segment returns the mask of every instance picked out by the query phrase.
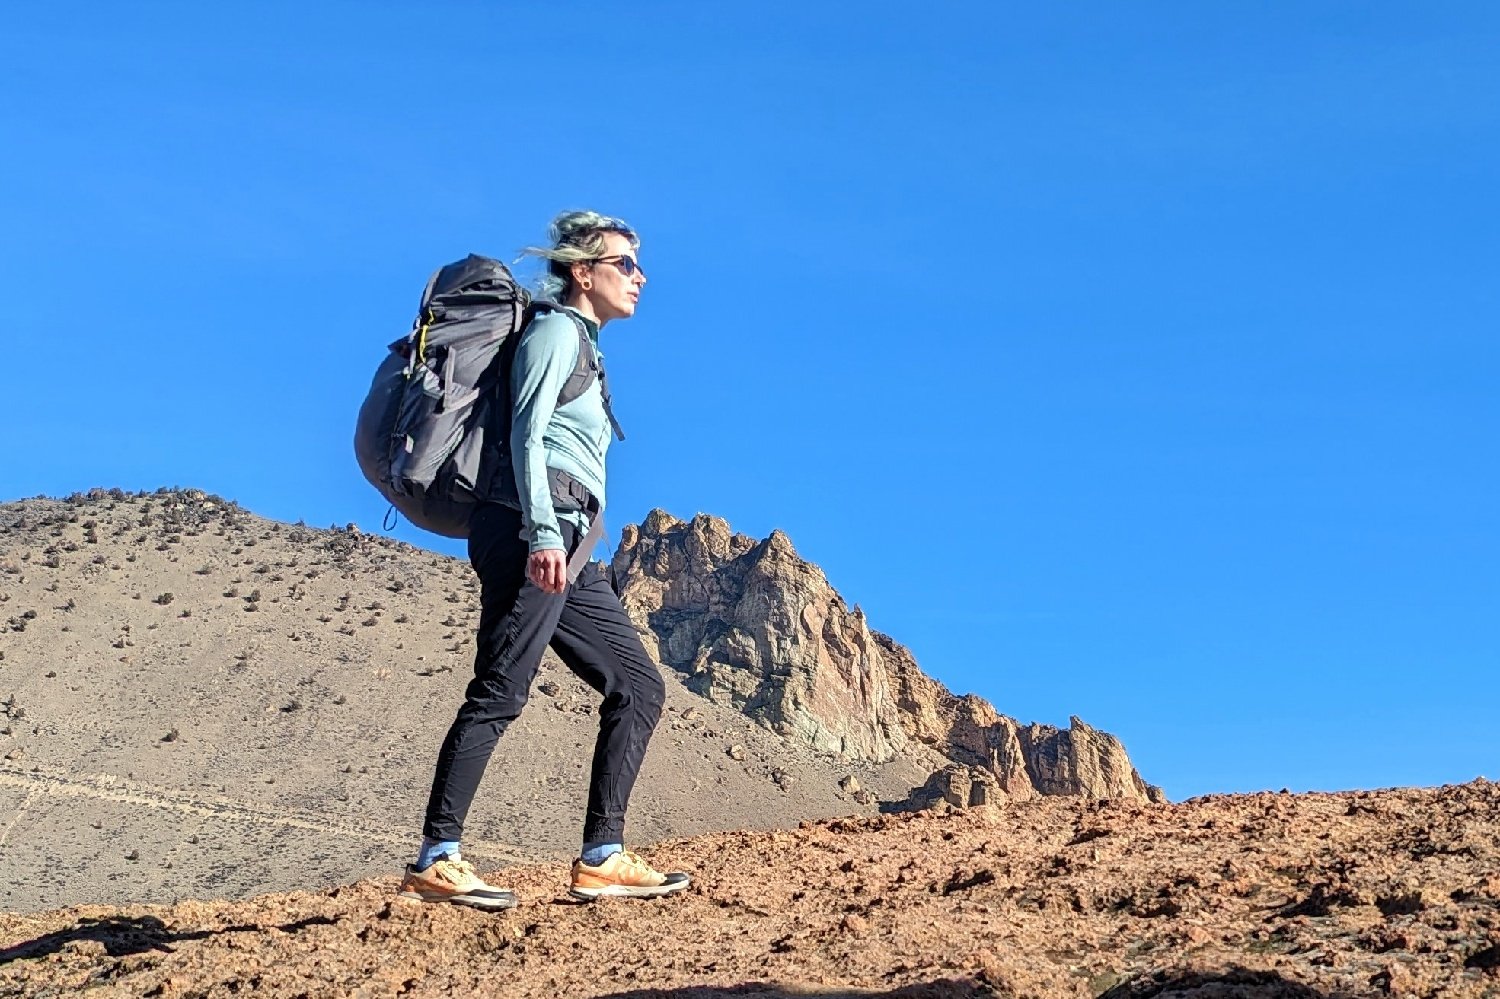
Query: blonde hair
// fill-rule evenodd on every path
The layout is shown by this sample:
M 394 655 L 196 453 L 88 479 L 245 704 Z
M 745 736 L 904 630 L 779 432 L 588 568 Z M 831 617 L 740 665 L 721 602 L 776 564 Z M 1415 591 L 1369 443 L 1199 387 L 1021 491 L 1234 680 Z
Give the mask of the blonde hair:
M 521 251 L 521 255 L 538 257 L 548 261 L 546 271 L 539 282 L 538 297 L 555 301 L 565 297 L 573 281 L 571 268 L 574 263 L 597 259 L 604 255 L 604 239 L 606 234 L 615 233 L 625 236 L 633 249 L 638 249 L 640 241 L 634 229 L 621 219 L 586 210 L 563 212 L 556 216 L 549 227 L 550 247 L 527 246 Z

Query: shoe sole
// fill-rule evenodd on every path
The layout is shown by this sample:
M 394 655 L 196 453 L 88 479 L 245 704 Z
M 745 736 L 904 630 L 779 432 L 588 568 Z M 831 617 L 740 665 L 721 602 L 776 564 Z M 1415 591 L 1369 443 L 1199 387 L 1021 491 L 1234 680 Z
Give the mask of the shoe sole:
M 517 905 L 517 899 L 487 899 L 458 895 L 448 895 L 437 893 L 426 894 L 418 892 L 402 891 L 397 897 L 404 900 L 433 904 L 438 903 L 446 903 L 493 911 L 510 909 Z
M 689 886 L 690 881 L 683 881 L 678 883 L 659 886 L 639 886 L 611 885 L 599 888 L 584 888 L 576 887 L 570 888 L 569 896 L 585 901 L 594 901 L 600 898 L 609 897 L 636 898 L 652 898 L 665 896 L 683 890 Z

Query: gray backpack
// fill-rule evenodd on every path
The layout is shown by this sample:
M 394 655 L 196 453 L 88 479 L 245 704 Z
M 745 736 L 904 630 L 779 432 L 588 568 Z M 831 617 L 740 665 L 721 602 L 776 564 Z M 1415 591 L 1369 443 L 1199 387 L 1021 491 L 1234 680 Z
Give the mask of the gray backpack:
M 418 527 L 452 538 L 466 538 L 475 504 L 492 499 L 514 505 L 515 490 L 508 446 L 510 420 L 509 367 L 517 336 L 538 310 L 559 308 L 544 302 L 535 303 L 501 262 L 473 254 L 438 270 L 427 283 L 411 333 L 389 345 L 389 354 L 378 368 L 357 419 L 353 446 L 362 473 L 397 510 Z M 581 339 L 578 363 L 559 396 L 559 406 L 578 397 L 598 379 L 604 387 L 602 366 L 582 324 L 566 310 L 560 310 L 574 319 Z

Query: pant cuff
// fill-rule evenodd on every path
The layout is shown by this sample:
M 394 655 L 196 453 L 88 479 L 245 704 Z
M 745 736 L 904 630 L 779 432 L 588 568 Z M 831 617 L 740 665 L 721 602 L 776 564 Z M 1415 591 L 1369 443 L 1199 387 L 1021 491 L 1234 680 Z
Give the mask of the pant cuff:
M 586 822 L 583 835 L 583 841 L 590 843 L 624 843 L 624 828 L 625 824 L 623 818 L 602 818 L 596 819 L 590 816 Z

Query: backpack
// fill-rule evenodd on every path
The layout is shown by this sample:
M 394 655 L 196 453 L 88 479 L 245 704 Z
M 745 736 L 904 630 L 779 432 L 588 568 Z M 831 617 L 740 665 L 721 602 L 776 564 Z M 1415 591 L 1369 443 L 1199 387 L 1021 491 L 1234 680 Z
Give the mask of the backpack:
M 534 303 L 502 262 L 473 254 L 434 273 L 425 288 L 411 332 L 394 342 L 376 372 L 355 424 L 354 449 L 362 473 L 393 507 L 419 528 L 452 538 L 466 538 L 474 505 L 491 499 L 517 506 L 508 443 L 510 418 L 509 367 L 519 333 L 540 310 L 558 310 L 573 319 L 581 340 L 578 363 L 559 395 L 558 406 L 577 398 L 597 380 L 605 386 L 603 368 L 581 322 L 569 311 L 545 302 Z

